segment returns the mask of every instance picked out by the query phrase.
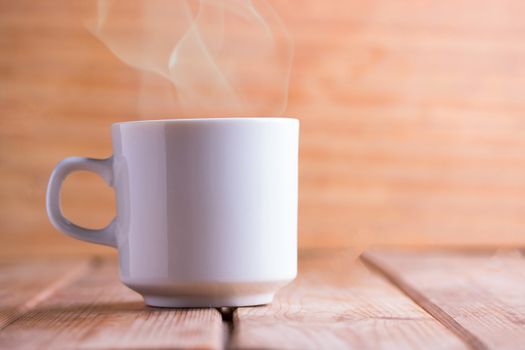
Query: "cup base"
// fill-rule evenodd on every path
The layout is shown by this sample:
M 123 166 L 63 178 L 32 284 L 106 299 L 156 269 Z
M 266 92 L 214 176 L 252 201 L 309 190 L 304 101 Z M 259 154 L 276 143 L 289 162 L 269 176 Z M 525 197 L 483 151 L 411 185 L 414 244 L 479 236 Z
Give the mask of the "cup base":
M 273 298 L 273 293 L 266 293 L 262 294 L 258 294 L 238 296 L 224 296 L 202 297 L 193 296 L 181 297 L 176 297 L 153 295 L 143 295 L 144 299 L 146 305 L 153 307 L 174 308 L 211 307 L 215 308 L 220 307 L 237 307 L 262 305 L 271 303 Z
M 251 306 L 267 304 L 271 302 L 276 292 L 282 287 L 291 281 L 293 278 L 280 280 L 249 282 L 198 282 L 184 283 L 167 280 L 138 280 L 122 279 L 125 285 L 143 296 L 145 302 L 148 306 L 159 307 L 187 308 L 198 307 L 232 307 Z

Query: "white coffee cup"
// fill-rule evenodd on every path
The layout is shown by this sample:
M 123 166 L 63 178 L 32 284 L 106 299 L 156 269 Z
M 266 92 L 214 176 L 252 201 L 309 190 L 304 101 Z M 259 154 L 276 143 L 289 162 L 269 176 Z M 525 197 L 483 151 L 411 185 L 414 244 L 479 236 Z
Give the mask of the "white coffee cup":
M 47 193 L 47 209 L 50 220 L 57 229 L 77 239 L 115 247 L 119 250 L 121 281 L 142 295 L 147 305 L 166 307 L 205 307 L 242 306 L 270 303 L 277 290 L 295 278 L 297 269 L 297 218 L 299 121 L 291 118 L 214 118 L 210 119 L 183 119 L 116 123 L 112 125 L 113 156 L 107 159 L 72 157 L 60 162 L 51 175 Z M 61 212 L 60 193 L 62 182 L 70 172 L 84 170 L 97 173 L 116 190 L 117 216 L 106 228 L 98 230 L 82 228 L 68 221 Z

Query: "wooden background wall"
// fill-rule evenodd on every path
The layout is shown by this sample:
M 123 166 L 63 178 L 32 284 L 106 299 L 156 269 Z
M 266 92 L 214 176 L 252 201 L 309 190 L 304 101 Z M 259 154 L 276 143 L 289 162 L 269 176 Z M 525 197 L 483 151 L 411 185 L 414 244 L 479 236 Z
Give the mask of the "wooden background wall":
M 525 244 L 525 5 L 519 0 L 446 0 L 296 1 L 272 0 L 272 5 L 281 14 L 296 42 L 287 114 L 299 117 L 302 123 L 300 180 L 300 242 L 302 246 L 390 244 L 415 245 L 504 245 Z M 110 153 L 109 125 L 114 122 L 137 118 L 136 103 L 139 76 L 116 59 L 78 23 L 74 1 L 0 0 L 0 254 L 76 253 L 101 249 L 60 236 L 50 225 L 45 214 L 45 188 L 50 172 L 59 159 L 72 155 L 107 157 Z M 67 181 L 63 196 L 66 214 L 75 222 L 100 228 L 114 216 L 113 193 L 94 175 L 76 174 Z

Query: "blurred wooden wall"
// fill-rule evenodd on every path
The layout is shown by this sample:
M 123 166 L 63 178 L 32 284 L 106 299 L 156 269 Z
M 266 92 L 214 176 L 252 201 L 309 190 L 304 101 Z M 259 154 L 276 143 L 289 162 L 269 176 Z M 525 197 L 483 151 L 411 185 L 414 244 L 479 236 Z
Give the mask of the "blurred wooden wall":
M 525 37 L 524 4 L 519 0 L 339 1 L 270 1 L 280 13 L 296 42 L 287 115 L 298 116 L 302 121 L 300 183 L 300 242 L 303 247 L 317 246 L 385 244 L 420 245 L 508 245 L 525 243 Z M 137 118 L 136 101 L 141 77 L 117 60 L 79 24 L 72 1 L 0 0 L 0 254 L 76 253 L 103 249 L 65 238 L 52 229 L 45 214 L 45 190 L 49 174 L 60 159 L 72 155 L 105 157 L 111 154 L 109 124 Z M 94 175 L 76 174 L 67 181 L 63 196 L 66 214 L 75 222 L 94 227 L 104 226 L 114 215 L 113 193 Z M 165 116 L 160 105 L 159 118 Z

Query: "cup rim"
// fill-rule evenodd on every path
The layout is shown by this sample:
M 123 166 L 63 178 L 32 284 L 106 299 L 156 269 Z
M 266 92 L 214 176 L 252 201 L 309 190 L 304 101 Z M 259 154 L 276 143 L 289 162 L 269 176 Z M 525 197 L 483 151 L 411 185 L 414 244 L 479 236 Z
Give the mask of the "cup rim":
M 292 117 L 211 117 L 207 118 L 188 118 L 166 119 L 139 120 L 135 120 L 120 122 L 113 123 L 112 127 L 124 125 L 131 125 L 166 124 L 184 124 L 189 123 L 193 124 L 204 123 L 214 123 L 237 122 L 265 122 L 269 121 L 276 122 L 289 122 L 298 123 L 299 119 Z

